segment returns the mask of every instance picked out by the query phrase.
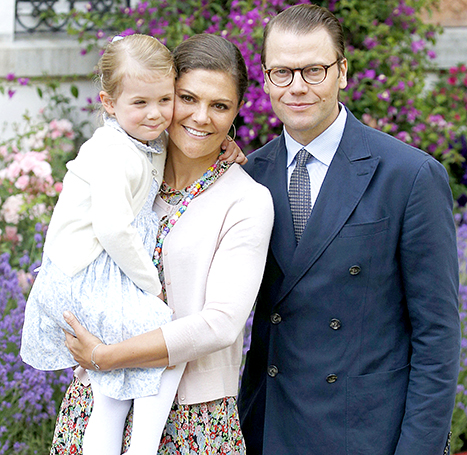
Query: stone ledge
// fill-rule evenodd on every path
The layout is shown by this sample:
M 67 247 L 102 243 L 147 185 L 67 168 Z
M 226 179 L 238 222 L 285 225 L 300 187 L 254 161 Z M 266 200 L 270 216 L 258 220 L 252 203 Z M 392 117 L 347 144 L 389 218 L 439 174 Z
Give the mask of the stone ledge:
M 36 35 L 29 35 L 10 42 L 0 41 L 0 77 L 4 77 L 9 73 L 13 73 L 18 77 L 37 77 L 45 74 L 58 76 L 77 75 L 88 75 L 92 73 L 99 58 L 98 50 L 85 55 L 81 55 L 82 45 L 78 43 L 76 39 L 70 38 L 45 37 Z

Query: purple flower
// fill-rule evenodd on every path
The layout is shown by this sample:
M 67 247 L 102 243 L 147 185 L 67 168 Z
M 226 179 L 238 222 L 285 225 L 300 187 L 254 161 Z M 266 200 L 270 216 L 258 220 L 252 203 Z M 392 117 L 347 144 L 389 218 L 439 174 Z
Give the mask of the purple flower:
M 378 93 L 377 95 L 378 99 L 385 101 L 389 101 L 390 99 L 390 94 L 388 90 L 386 90 L 381 93 Z
M 367 69 L 363 74 L 363 78 L 365 78 L 374 79 L 376 75 L 376 71 L 373 69 Z
M 378 41 L 375 38 L 371 37 L 366 37 L 363 42 L 363 43 L 368 49 L 372 49 L 378 45 Z
M 412 52 L 417 53 L 421 51 L 425 48 L 426 42 L 423 40 L 419 40 L 417 41 L 413 41 L 411 44 L 411 46 Z
M 16 78 L 14 73 L 8 73 L 5 78 L 8 81 L 14 81 Z

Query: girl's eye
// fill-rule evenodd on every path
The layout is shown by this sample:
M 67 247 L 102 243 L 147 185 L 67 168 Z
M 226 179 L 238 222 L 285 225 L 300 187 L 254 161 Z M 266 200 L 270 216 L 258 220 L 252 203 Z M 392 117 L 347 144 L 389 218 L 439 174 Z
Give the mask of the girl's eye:
M 141 105 L 145 104 L 145 101 L 144 100 L 137 100 L 133 103 L 137 105 Z
M 172 102 L 172 98 L 170 97 L 165 97 L 167 98 L 163 98 L 159 101 L 162 103 L 167 103 Z

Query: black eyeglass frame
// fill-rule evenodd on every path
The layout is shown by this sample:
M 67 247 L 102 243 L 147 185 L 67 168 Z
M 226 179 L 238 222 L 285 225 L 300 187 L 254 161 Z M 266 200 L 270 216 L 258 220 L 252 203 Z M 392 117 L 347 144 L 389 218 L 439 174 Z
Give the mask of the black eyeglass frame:
M 343 60 L 340 58 L 328 65 L 314 64 L 308 65 L 302 68 L 294 68 L 294 69 L 286 67 L 276 67 L 269 69 L 265 69 L 264 72 L 267 76 L 270 82 L 277 87 L 284 88 L 289 86 L 293 83 L 296 71 L 300 71 L 300 74 L 304 82 L 310 85 L 316 85 L 320 84 L 325 81 L 328 73 L 328 69 L 337 63 Z M 288 84 L 284 85 L 277 85 L 271 78 L 270 73 L 274 70 L 278 69 L 286 69 L 291 71 L 292 75 L 292 79 Z M 318 82 L 310 82 L 305 79 L 303 72 L 307 69 L 311 67 L 315 67 L 320 65 L 324 70 L 324 76 L 322 80 Z

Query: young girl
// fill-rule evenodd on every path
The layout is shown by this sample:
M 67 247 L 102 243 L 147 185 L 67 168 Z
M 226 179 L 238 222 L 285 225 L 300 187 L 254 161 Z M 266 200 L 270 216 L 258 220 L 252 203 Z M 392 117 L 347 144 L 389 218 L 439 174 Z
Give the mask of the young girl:
M 171 320 L 172 311 L 161 299 L 161 283 L 151 258 L 155 248 L 158 220 L 152 206 L 162 180 L 166 154 L 166 129 L 172 120 L 174 97 L 174 69 L 171 55 L 167 48 L 154 38 L 142 35 L 132 35 L 124 38 L 119 37 L 109 44 L 99 63 L 102 90 L 100 96 L 105 111 L 104 123 L 82 147 L 77 158 L 68 164 L 62 192 L 53 214 L 44 247 L 43 262 L 27 302 L 21 349 L 22 360 L 38 369 L 45 370 L 63 369 L 77 365 L 66 347 L 63 329 L 70 330 L 61 315 L 65 309 L 73 311 L 88 330 L 107 343 L 116 343 L 132 336 L 152 330 Z M 94 409 L 84 437 L 84 455 L 120 455 L 124 422 L 131 403 L 134 398 L 134 429 L 129 454 L 155 454 L 184 366 L 164 372 L 164 386 L 159 390 L 163 368 L 135 369 L 100 372 L 94 357 L 97 345 L 91 359 L 95 368 L 89 374 L 94 396 Z

